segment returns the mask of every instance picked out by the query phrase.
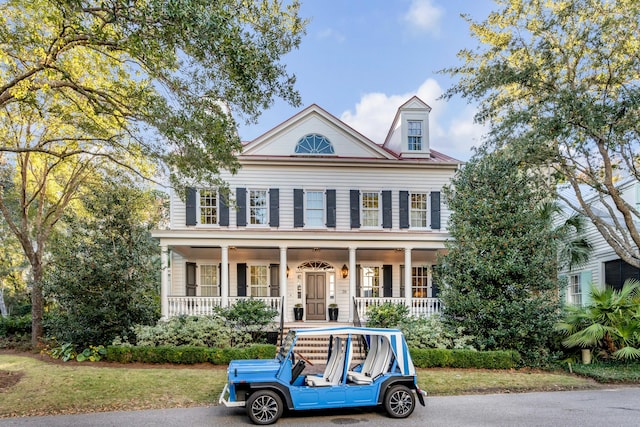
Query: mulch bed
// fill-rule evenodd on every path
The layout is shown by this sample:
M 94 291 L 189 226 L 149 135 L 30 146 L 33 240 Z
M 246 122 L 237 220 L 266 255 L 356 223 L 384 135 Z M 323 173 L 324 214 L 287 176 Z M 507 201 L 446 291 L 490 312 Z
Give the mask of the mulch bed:
M 8 371 L 4 370 L 0 370 L 0 393 L 4 392 L 14 385 L 18 383 L 24 374 L 22 372 Z

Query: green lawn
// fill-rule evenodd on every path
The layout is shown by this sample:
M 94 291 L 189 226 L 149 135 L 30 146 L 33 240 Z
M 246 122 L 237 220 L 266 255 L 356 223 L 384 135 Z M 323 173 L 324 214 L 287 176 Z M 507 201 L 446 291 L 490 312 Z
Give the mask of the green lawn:
M 0 417 L 73 413 L 118 410 L 127 410 L 195 406 L 217 404 L 217 400 L 226 379 L 226 367 L 208 367 L 204 369 L 184 367 L 131 368 L 122 365 L 106 366 L 93 366 L 88 362 L 83 363 L 69 362 L 65 364 L 51 363 L 26 356 L 0 353 Z M 471 393 L 546 390 L 561 390 L 599 387 L 593 380 L 569 374 L 549 372 L 437 369 L 419 370 L 419 385 L 431 395 L 447 395 Z M 3 388 L 3 379 L 16 378 L 21 375 L 20 380 L 14 385 Z

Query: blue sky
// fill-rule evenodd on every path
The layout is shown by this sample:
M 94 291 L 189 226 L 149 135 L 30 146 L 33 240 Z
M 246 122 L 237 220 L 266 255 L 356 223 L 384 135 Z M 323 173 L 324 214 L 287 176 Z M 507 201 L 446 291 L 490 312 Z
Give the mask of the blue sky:
M 262 114 L 257 124 L 240 126 L 240 136 L 243 141 L 250 141 L 287 119 L 305 107 L 315 103 L 374 141 L 382 143 L 398 106 L 415 94 L 433 107 L 430 119 L 432 148 L 461 160 L 467 160 L 471 155 L 471 147 L 478 145 L 485 130 L 473 123 L 474 107 L 461 98 L 447 102 L 436 99 L 454 83 L 448 75 L 436 73 L 441 69 L 459 64 L 456 54 L 460 49 L 477 47 L 478 42 L 470 37 L 468 25 L 459 15 L 467 14 L 477 21 L 483 20 L 496 5 L 490 0 L 302 0 L 301 16 L 311 19 L 299 49 L 286 56 L 283 60 L 289 71 L 297 76 L 297 87 L 302 97 L 302 107 L 294 108 L 283 102 L 276 102 L 272 108 Z

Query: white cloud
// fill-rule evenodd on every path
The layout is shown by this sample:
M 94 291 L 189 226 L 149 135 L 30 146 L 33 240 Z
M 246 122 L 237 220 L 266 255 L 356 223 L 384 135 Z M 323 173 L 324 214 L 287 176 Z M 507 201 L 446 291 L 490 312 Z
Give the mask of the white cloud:
M 332 28 L 326 28 L 318 32 L 317 37 L 318 39 L 323 40 L 329 39 L 341 43 L 346 39 L 344 35 L 341 33 Z
M 434 4 L 432 0 L 412 0 L 410 7 L 406 14 L 403 16 L 403 20 L 408 23 L 412 30 L 420 32 L 427 32 L 432 34 L 435 36 L 439 35 L 440 29 L 440 21 L 444 14 L 444 10 Z
M 354 112 L 350 110 L 343 112 L 340 119 L 376 143 L 382 144 L 386 137 L 396 112 L 399 107 L 415 95 L 432 107 L 429 123 L 431 148 L 458 159 L 467 160 L 472 154 L 471 147 L 480 145 L 482 136 L 485 132 L 484 127 L 474 123 L 473 118 L 476 110 L 469 106 L 451 112 L 447 102 L 438 98 L 444 92 L 436 80 L 429 78 L 416 91 L 402 94 L 388 95 L 381 93 L 374 93 L 364 94 L 356 105 Z

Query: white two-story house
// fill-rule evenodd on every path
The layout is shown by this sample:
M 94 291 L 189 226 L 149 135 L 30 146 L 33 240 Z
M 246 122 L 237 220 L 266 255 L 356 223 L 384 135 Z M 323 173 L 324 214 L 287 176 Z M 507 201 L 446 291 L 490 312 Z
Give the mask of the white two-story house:
M 303 321 L 328 321 L 328 306 L 336 304 L 339 310 L 338 322 L 353 322 L 364 316 L 369 305 L 389 301 L 405 303 L 414 314 L 430 314 L 439 310 L 438 289 L 432 278 L 432 269 L 449 236 L 447 232 L 448 210 L 441 198 L 442 187 L 448 183 L 462 162 L 430 149 L 429 116 L 431 108 L 415 96 L 398 109 L 385 141 L 372 141 L 318 106 L 312 105 L 244 146 L 238 157 L 242 167 L 236 175 L 222 175 L 230 190 L 228 197 L 206 183 L 189 190 L 186 197 L 171 194 L 170 225 L 168 229 L 153 231 L 162 249 L 161 307 L 163 317 L 208 314 L 215 305 L 227 306 L 242 298 L 261 298 L 283 313 L 284 321 L 293 321 L 293 307 L 299 304 L 304 308 Z

